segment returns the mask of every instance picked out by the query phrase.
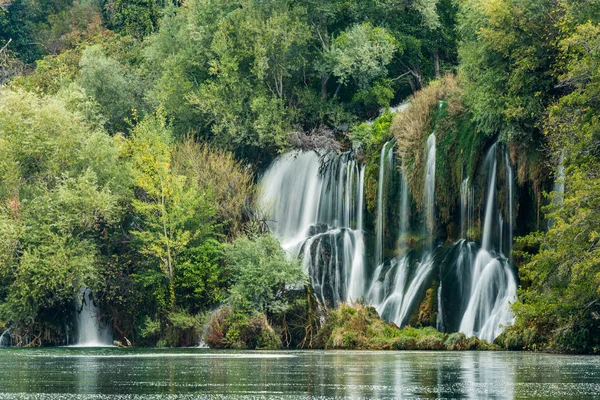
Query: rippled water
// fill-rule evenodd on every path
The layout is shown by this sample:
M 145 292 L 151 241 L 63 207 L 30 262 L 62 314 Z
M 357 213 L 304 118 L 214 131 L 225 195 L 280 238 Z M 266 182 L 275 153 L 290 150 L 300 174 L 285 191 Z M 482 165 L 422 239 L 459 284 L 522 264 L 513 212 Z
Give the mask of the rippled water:
M 231 352 L 194 349 L 122 350 L 114 348 L 95 349 L 57 348 L 53 349 L 0 349 L 0 399 L 201 399 L 347 399 L 438 398 L 491 398 L 496 399 L 531 398 L 598 398 L 600 394 L 600 357 L 496 352 L 359 352 L 311 351 L 263 352 Z

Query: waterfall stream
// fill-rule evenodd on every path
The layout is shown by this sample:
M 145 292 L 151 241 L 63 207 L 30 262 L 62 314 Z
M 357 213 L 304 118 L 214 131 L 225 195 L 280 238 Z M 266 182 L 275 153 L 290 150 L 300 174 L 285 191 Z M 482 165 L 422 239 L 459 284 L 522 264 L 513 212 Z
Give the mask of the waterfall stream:
M 497 190 L 496 186 L 497 176 L 497 147 L 495 143 L 489 150 L 485 160 L 488 168 L 488 181 L 481 249 L 477 253 L 471 272 L 471 289 L 469 302 L 461 322 L 459 330 L 469 336 L 476 336 L 491 341 L 504 331 L 501 325 L 508 325 L 512 323 L 513 317 L 508 304 L 516 297 L 516 281 L 510 263 L 502 252 L 503 223 L 497 205 Z M 512 242 L 512 171 L 509 161 L 506 165 L 508 180 L 508 208 L 511 209 L 508 228 Z M 512 243 L 508 247 L 510 252 Z
M 91 297 L 91 289 L 81 289 L 80 296 L 82 304 L 77 316 L 77 329 L 78 337 L 76 346 L 81 347 L 97 347 L 112 346 L 112 333 L 109 327 L 104 324 L 99 318 L 98 314 L 98 310 Z
M 11 345 L 11 339 L 10 332 L 10 328 L 7 328 L 0 336 L 0 347 L 7 347 Z
M 422 211 L 411 209 L 412 202 L 404 169 L 394 151 L 395 142 L 386 142 L 381 149 L 376 181 L 375 209 L 372 215 L 366 214 L 365 197 L 366 166 L 356 159 L 353 152 L 321 155 L 315 152 L 292 152 L 284 154 L 274 161 L 261 178 L 258 206 L 269 215 L 269 226 L 291 256 L 299 258 L 317 297 L 324 305 L 335 307 L 339 302 L 363 300 L 373 305 L 383 318 L 400 326 L 407 325 L 427 294 L 437 306 L 437 315 L 433 322 L 440 329 L 462 332 L 492 341 L 513 319 L 508 303 L 516 297 L 516 281 L 509 258 L 512 247 L 513 208 L 514 204 L 513 172 L 508 154 L 495 144 L 490 148 L 481 167 L 488 177 L 481 209 L 481 245 L 470 238 L 470 231 L 477 232 L 475 191 L 469 177 L 464 178 L 460 190 L 460 240 L 443 246 L 436 245 L 437 219 L 435 199 L 436 179 L 436 136 L 432 133 L 426 142 Z M 506 185 L 506 198 L 499 207 L 499 185 Z M 428 292 L 433 283 L 438 291 Z M 388 221 L 389 215 L 394 215 L 396 219 Z

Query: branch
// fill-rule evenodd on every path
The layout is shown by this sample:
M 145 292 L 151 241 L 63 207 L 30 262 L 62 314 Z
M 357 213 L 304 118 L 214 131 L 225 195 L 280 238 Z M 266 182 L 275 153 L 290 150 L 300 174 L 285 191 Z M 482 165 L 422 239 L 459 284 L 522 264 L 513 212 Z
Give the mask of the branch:
M 9 45 L 12 41 L 12 38 L 10 38 L 7 42 L 0 50 L 0 54 L 2 54 L 7 49 Z

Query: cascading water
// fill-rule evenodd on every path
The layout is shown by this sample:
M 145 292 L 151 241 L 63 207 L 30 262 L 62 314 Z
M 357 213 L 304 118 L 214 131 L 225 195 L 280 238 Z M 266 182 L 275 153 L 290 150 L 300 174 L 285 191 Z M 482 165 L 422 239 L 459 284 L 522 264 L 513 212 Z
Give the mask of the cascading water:
M 11 345 L 11 339 L 10 332 L 10 328 L 9 328 L 5 330 L 4 331 L 0 336 L 0 347 L 7 347 Z
M 503 331 L 502 325 L 512 324 L 513 317 L 508 304 L 516 298 L 516 281 L 510 264 L 502 252 L 502 235 L 503 223 L 497 205 L 497 191 L 496 187 L 497 175 L 497 162 L 496 147 L 495 143 L 488 152 L 485 162 L 488 167 L 488 181 L 482 241 L 482 247 L 477 253 L 471 272 L 471 287 L 468 305 L 461 322 L 459 330 L 469 336 L 475 336 L 492 341 Z M 508 229 L 512 232 L 512 171 L 508 172 L 511 167 L 508 161 L 506 167 L 509 178 L 508 205 L 510 212 Z
M 112 346 L 112 333 L 108 326 L 106 326 L 98 319 L 98 308 L 95 306 L 91 297 L 91 290 L 88 288 L 81 290 L 80 294 L 81 302 L 80 308 L 77 317 L 77 328 L 78 338 L 76 346 L 83 347 L 97 347 Z
M 385 318 L 392 321 L 401 326 L 407 323 L 411 312 L 415 308 L 426 283 L 427 283 L 434 268 L 433 241 L 432 237 L 435 229 L 435 177 L 436 155 L 436 141 L 435 136 L 433 132 L 427 140 L 424 196 L 423 207 L 425 213 L 426 225 L 425 229 L 428 243 L 428 249 L 421 261 L 417 263 L 416 268 L 407 287 L 407 282 L 409 277 L 410 259 L 407 254 L 403 254 L 400 259 L 394 260 L 393 264 L 395 276 L 394 284 L 382 303 L 376 302 L 378 312 Z M 408 185 L 403 175 L 401 187 L 402 192 L 401 197 L 400 246 L 404 247 L 408 225 Z M 375 274 L 381 274 L 379 267 Z
M 262 179 L 260 204 L 271 216 L 270 227 L 281 240 L 283 248 L 293 255 L 301 256 L 304 270 L 308 276 L 316 294 L 323 303 L 335 305 L 341 301 L 361 298 L 364 294 L 365 279 L 363 223 L 364 170 L 349 152 L 338 155 L 327 155 L 321 158 L 316 152 L 290 152 L 278 158 L 266 172 Z
M 341 302 L 363 299 L 375 307 L 383 318 L 400 326 L 408 324 L 429 290 L 437 304 L 437 328 L 448 331 L 460 331 L 492 341 L 504 329 L 499 325 L 511 323 L 512 317 L 508 306 L 516 294 L 516 282 L 508 257 L 512 248 L 513 205 L 513 173 L 508 154 L 495 145 L 488 151 L 480 172 L 462 181 L 460 198 L 460 239 L 451 245 L 436 246 L 437 223 L 435 198 L 436 178 L 436 137 L 431 133 L 426 144 L 422 211 L 413 215 L 407 177 L 397 163 L 403 161 L 394 156 L 393 142 L 387 142 L 380 151 L 380 161 L 376 185 L 376 209 L 371 223 L 365 221 L 365 167 L 354 156 L 353 152 L 321 155 L 315 152 L 290 152 L 279 157 L 262 176 L 259 204 L 271 216 L 269 225 L 290 255 L 299 257 L 317 298 L 325 305 L 334 306 Z M 480 220 L 482 235 L 481 245 L 471 239 L 477 235 Z M 484 192 L 485 201 L 475 201 L 475 193 Z M 474 210 L 481 208 L 483 212 L 479 221 Z M 396 216 L 397 220 L 388 220 L 389 216 Z M 487 176 L 487 183 L 478 184 Z M 507 196 L 500 199 L 499 192 Z M 391 200 L 397 195 L 397 203 Z
M 435 228 L 435 183 L 436 161 L 436 140 L 435 133 L 431 133 L 427 140 L 427 151 L 425 175 L 424 200 L 423 204 L 426 220 L 428 233 L 431 235 Z
M 410 282 L 405 292 L 400 306 L 393 321 L 399 325 L 404 325 L 408 322 L 409 314 L 417 304 L 417 301 L 434 268 L 433 241 L 433 237 L 435 229 L 435 184 L 436 156 L 436 140 L 435 133 L 431 133 L 427 140 L 425 177 L 423 206 L 426 224 L 425 231 L 426 231 L 428 247 L 426 252 L 418 264 Z
M 564 155 L 561 155 L 557 169 L 552 191 L 554 196 L 552 199 L 552 203 L 555 205 L 560 205 L 564 201 L 565 185 L 565 176 Z M 552 219 L 547 220 L 547 230 L 551 229 L 554 223 Z
M 363 165 L 360 170 L 359 174 L 357 198 L 357 227 L 355 233 L 355 243 L 349 289 L 347 300 L 350 301 L 354 299 L 358 299 L 362 296 L 363 284 L 365 277 L 364 243 L 363 228 L 363 219 L 364 181 L 365 170 Z
M 385 221 L 384 217 L 385 211 L 385 201 L 384 197 L 386 178 L 389 174 L 392 166 L 393 158 L 393 142 L 389 141 L 384 144 L 381 150 L 378 180 L 377 203 L 376 237 L 375 260 L 375 265 L 379 266 L 383 262 L 384 232 Z

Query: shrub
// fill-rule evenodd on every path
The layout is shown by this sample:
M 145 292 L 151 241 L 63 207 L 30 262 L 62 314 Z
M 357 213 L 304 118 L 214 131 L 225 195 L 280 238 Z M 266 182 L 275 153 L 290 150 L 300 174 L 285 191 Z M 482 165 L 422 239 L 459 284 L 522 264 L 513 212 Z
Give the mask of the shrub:
M 466 336 L 460 332 L 456 332 L 449 335 L 445 342 L 445 345 L 448 350 L 466 350 L 468 347 L 468 342 Z
M 243 231 L 244 220 L 247 215 L 245 211 L 254 193 L 253 175 L 251 170 L 236 160 L 231 152 L 214 149 L 206 145 L 200 144 L 189 139 L 178 145 L 173 157 L 174 169 L 181 174 L 198 183 L 201 190 L 208 195 L 210 200 L 216 206 L 216 215 L 222 232 L 231 237 L 238 235 Z
M 283 346 L 280 337 L 269 323 L 264 313 L 256 313 L 252 315 L 238 312 L 231 307 L 225 306 L 217 310 L 210 318 L 205 339 L 206 343 L 212 348 L 255 349 L 279 349 Z

